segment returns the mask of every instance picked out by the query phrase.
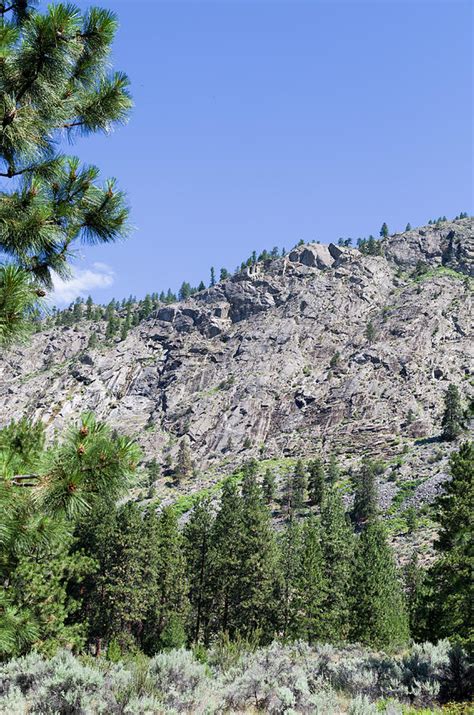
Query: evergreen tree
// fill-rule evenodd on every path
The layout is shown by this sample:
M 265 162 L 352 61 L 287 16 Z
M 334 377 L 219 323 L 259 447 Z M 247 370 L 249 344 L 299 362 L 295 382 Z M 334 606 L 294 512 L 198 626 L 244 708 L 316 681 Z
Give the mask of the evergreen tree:
M 214 597 L 214 605 L 211 625 L 213 633 L 226 632 L 233 638 L 240 625 L 237 615 L 237 608 L 239 603 L 240 549 L 242 530 L 242 504 L 235 484 L 230 480 L 226 480 L 223 487 L 219 510 L 214 521 L 212 532 L 211 570 L 212 590 Z
M 147 465 L 148 479 L 148 485 L 151 486 L 159 479 L 161 470 L 156 458 L 152 458 Z
M 364 459 L 358 472 L 355 479 L 355 494 L 354 503 L 351 516 L 354 523 L 359 528 L 375 517 L 377 513 L 377 498 L 376 475 L 375 464 L 370 460 Z
M 474 561 L 473 535 L 474 531 L 474 444 L 470 442 L 462 445 L 460 449 L 451 456 L 450 462 L 451 480 L 446 483 L 444 494 L 438 500 L 437 505 L 440 530 L 435 546 L 439 554 L 438 560 L 430 570 L 428 579 L 429 595 L 428 611 L 432 638 L 449 638 L 467 647 L 470 652 L 474 652 L 474 628 L 472 618 L 472 604 L 474 600 L 474 588 L 472 576 Z
M 324 494 L 325 482 L 325 474 L 323 464 L 320 458 L 316 458 L 309 463 L 309 496 L 311 505 L 316 506 L 321 506 Z
M 253 490 L 259 465 L 257 460 L 255 458 L 251 458 L 242 465 L 242 495 L 245 497 L 247 493 Z
M 324 613 L 321 638 L 333 642 L 342 642 L 348 637 L 350 618 L 349 595 L 350 591 L 351 563 L 353 548 L 353 534 L 346 521 L 343 502 L 340 492 L 337 487 L 332 486 L 326 490 L 321 509 L 321 546 L 323 558 L 323 568 L 324 580 L 327 585 L 322 601 L 322 606 Z
M 352 586 L 352 605 L 351 636 L 353 640 L 372 647 L 383 648 L 398 646 L 407 643 L 409 635 L 408 620 L 404 599 L 392 553 L 387 543 L 383 525 L 374 519 L 367 525 L 358 538 L 355 553 Z
M 0 204 L 0 253 L 4 258 L 0 267 L 0 341 L 5 344 L 24 333 L 27 320 L 39 297 L 52 287 L 51 269 L 63 277 L 68 277 L 67 258 L 78 241 L 107 243 L 120 237 L 126 229 L 128 215 L 123 196 L 111 180 L 100 186 L 97 167 L 81 167 L 78 159 L 64 156 L 58 152 L 59 138 L 66 131 L 70 140 L 80 135 L 108 130 L 115 123 L 125 120 L 131 105 L 126 76 L 121 73 L 108 74 L 107 70 L 111 44 L 117 25 L 116 17 L 109 11 L 93 8 L 82 16 L 73 5 L 51 5 L 45 14 L 31 11 L 31 2 L 17 0 L 1 14 L 15 8 L 9 22 L 4 23 L 0 80 L 3 115 L 3 129 L 0 155 L 5 186 Z
M 328 475 L 328 485 L 334 485 L 338 480 L 340 475 L 340 471 L 336 456 L 332 453 L 330 456 L 329 461 L 327 473 Z
M 72 543 L 71 534 L 64 527 L 57 530 L 54 538 L 48 540 L 47 545 L 38 539 L 34 551 L 19 553 L 14 569 L 10 571 L 8 581 L 8 590 L 13 607 L 10 611 L 20 616 L 20 622 L 16 635 L 20 634 L 27 623 L 35 636 L 32 643 L 25 642 L 25 646 L 32 645 L 35 650 L 47 655 L 52 655 L 60 647 L 83 647 L 86 635 L 86 623 L 70 622 L 81 601 L 71 593 L 72 589 L 77 593 L 82 590 L 84 580 L 95 567 L 95 562 L 81 554 L 68 553 Z M 5 612 L 0 617 L 0 652 L 2 640 Z M 0 607 L 4 605 L 0 596 Z
M 460 434 L 462 430 L 463 414 L 460 396 L 458 388 L 454 384 L 450 384 L 445 394 L 445 408 L 442 420 L 442 425 L 443 429 L 442 436 L 445 441 L 454 441 Z
M 146 294 L 144 299 L 140 302 L 139 315 L 140 319 L 145 319 L 152 313 L 153 307 L 153 303 L 150 295 Z
M 291 491 L 292 495 L 291 500 L 292 509 L 299 509 L 303 508 L 306 497 L 308 485 L 308 478 L 306 470 L 302 460 L 298 460 L 295 466 L 292 476 L 292 486 Z
M 81 299 L 76 299 L 73 306 L 73 321 L 75 322 L 79 322 L 82 318 L 83 313 L 82 304 L 80 300 Z
M 325 580 L 324 565 L 319 522 L 312 518 L 305 522 L 302 533 L 301 557 L 297 561 L 299 569 L 296 581 L 296 599 L 297 610 L 295 635 L 310 643 L 315 643 L 321 639 L 324 631 L 323 626 L 325 615 L 323 610 L 325 597 L 330 586 Z
M 236 611 L 236 624 L 238 632 L 248 636 L 259 632 L 263 641 L 269 642 L 274 634 L 275 622 L 276 577 L 278 561 L 278 555 L 274 533 L 269 512 L 263 501 L 261 490 L 254 475 L 248 474 L 242 497 L 241 519 L 242 529 L 237 551 L 239 562 L 238 573 L 239 602 Z
M 414 532 L 417 527 L 418 522 L 417 511 L 414 506 L 408 506 L 404 511 L 404 515 L 408 531 L 410 534 Z
M 410 223 L 407 223 L 405 230 L 407 232 L 412 230 L 412 227 Z
M 263 482 L 263 493 L 266 504 L 270 504 L 274 501 L 276 492 L 276 482 L 274 474 L 270 468 L 267 468 L 264 475 Z
M 129 327 L 126 320 L 124 320 L 121 325 L 120 338 L 121 341 L 127 340 L 126 339 L 128 335 Z
M 191 293 L 191 287 L 189 283 L 187 282 L 183 282 L 179 290 L 178 294 L 179 300 L 185 300 L 190 297 Z
M 220 271 L 220 281 L 226 280 L 229 276 L 230 275 L 227 269 L 225 268 L 221 268 Z
M 388 237 L 389 233 L 388 227 L 386 223 L 384 222 L 380 230 L 380 236 L 385 238 Z
M 41 421 L 33 422 L 24 417 L 17 421 L 13 420 L 0 431 L 0 472 L 2 477 L 28 471 L 35 470 L 45 446 L 45 427 Z
M 292 517 L 294 509 L 293 488 L 293 473 L 288 471 L 286 475 L 282 491 L 281 502 L 282 511 L 283 510 L 287 517 Z
M 68 638 L 80 638 L 83 627 L 67 630 L 65 621 L 74 609 L 66 589 L 68 579 L 81 580 L 85 565 L 81 557 L 71 561 L 68 556 L 73 520 L 92 507 L 99 498 L 115 499 L 123 490 L 135 468 L 138 455 L 135 445 L 124 438 L 111 439 L 111 431 L 88 415 L 83 417 L 79 427 L 71 428 L 62 443 L 44 451 L 44 427 L 23 421 L 11 424 L 0 432 L 0 572 L 3 589 L 0 595 L 0 657 L 22 653 L 32 646 L 45 649 L 69 642 Z M 47 603 L 41 600 L 50 588 Z
M 193 466 L 188 438 L 185 435 L 180 442 L 175 473 L 175 478 L 178 483 L 192 476 L 193 470 Z
M 213 267 L 211 267 L 210 272 L 210 287 L 211 287 L 215 286 L 216 282 L 215 273 L 215 268 Z
M 191 640 L 195 643 L 202 641 L 207 645 L 209 640 L 209 627 L 211 618 L 213 598 L 212 587 L 211 543 L 212 539 L 213 521 L 209 500 L 201 499 L 195 504 L 184 530 L 184 539 L 190 607 L 190 632 Z
M 413 553 L 409 561 L 404 568 L 404 580 L 410 635 L 417 641 L 427 639 L 427 629 L 425 616 L 425 612 L 423 608 L 424 600 L 424 590 L 426 578 L 426 571 L 419 566 L 416 552 Z
M 117 330 L 117 323 L 118 321 L 114 314 L 111 314 L 107 322 L 105 336 L 107 340 L 112 340 L 116 334 Z
M 279 551 L 280 559 L 279 570 L 281 577 L 278 598 L 280 617 L 280 628 L 284 637 L 300 638 L 300 615 L 301 603 L 299 599 L 298 580 L 301 574 L 301 568 L 300 563 L 302 547 L 302 528 L 294 519 L 289 518 L 286 523 L 285 528 L 279 539 Z
M 200 292 L 205 290 L 206 288 L 206 286 L 203 281 L 200 281 L 199 286 L 198 284 L 197 292 Z
M 129 330 L 132 324 L 132 305 L 129 301 L 126 304 L 126 312 L 125 316 L 124 321 L 127 327 L 127 330 Z
M 364 243 L 360 245 L 363 247 L 364 251 L 367 255 L 375 255 L 377 250 L 377 242 L 374 236 L 370 235 L 366 242 L 362 242 Z
M 188 616 L 188 589 L 184 551 L 183 537 L 179 530 L 177 517 L 172 508 L 166 506 L 158 517 L 153 509 L 147 515 L 146 524 L 149 552 L 146 579 L 148 591 L 148 607 L 145 627 L 142 634 L 142 644 L 146 653 L 152 654 L 162 649 L 183 647 L 185 640 L 185 628 Z
M 94 331 L 92 331 L 89 337 L 87 346 L 91 349 L 95 349 L 97 347 L 98 343 L 97 333 Z
M 372 321 L 369 321 L 366 326 L 365 333 L 367 339 L 369 343 L 371 343 L 375 340 L 376 334 L 375 326 L 373 325 Z
M 141 510 L 134 504 L 129 502 L 118 510 L 113 532 L 108 535 L 107 542 L 101 541 L 102 555 L 95 554 L 101 558 L 102 566 L 95 593 L 101 594 L 99 617 L 104 629 L 103 636 L 107 639 L 123 640 L 124 647 L 130 647 L 141 634 L 147 611 L 149 585 L 147 577 L 148 555 L 144 546 L 144 541 L 140 536 L 143 530 Z
M 92 297 L 89 295 L 86 301 L 86 317 L 88 320 L 92 320 L 93 316 L 93 308 L 94 306 Z

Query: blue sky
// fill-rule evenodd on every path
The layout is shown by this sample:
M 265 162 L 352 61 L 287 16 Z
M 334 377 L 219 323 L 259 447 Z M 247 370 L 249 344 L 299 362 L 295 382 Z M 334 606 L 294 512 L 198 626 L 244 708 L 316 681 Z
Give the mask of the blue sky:
M 113 133 L 79 140 L 73 149 L 84 161 L 98 164 L 104 176 L 115 176 L 129 197 L 135 230 L 125 243 L 85 249 L 76 264 L 77 277 L 65 299 L 78 292 L 91 293 L 98 302 L 180 286 L 181 281 L 208 281 L 210 265 L 232 269 L 253 251 L 276 246 L 289 248 L 301 239 L 327 242 L 342 236 L 356 237 L 376 233 L 384 220 L 393 231 L 445 214 L 450 218 L 461 211 L 472 211 L 473 183 L 472 128 L 472 2 L 460 0 L 301 1 L 297 0 L 193 0 L 103 0 L 95 3 L 116 10 L 121 24 L 114 50 L 114 66 L 130 74 L 135 105 L 129 124 Z

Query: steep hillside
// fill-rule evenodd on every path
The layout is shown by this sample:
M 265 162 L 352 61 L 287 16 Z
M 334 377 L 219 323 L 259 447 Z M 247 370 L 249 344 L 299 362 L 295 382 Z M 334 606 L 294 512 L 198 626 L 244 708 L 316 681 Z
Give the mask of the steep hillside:
M 466 405 L 474 398 L 472 307 L 472 277 L 474 273 L 474 220 L 464 219 L 393 235 L 383 241 L 384 256 L 366 256 L 357 250 L 317 244 L 299 245 L 287 257 L 256 265 L 181 303 L 162 307 L 130 332 L 126 340 L 91 350 L 87 348 L 89 334 L 99 326 L 86 320 L 73 327 L 58 327 L 33 336 L 31 342 L 4 355 L 0 371 L 0 425 L 23 414 L 46 421 L 50 435 L 60 431 L 84 410 L 93 410 L 120 431 L 136 435 L 148 460 L 154 457 L 162 464 L 174 461 L 181 437 L 188 435 L 198 475 L 181 489 L 191 492 L 253 456 L 280 464 L 291 458 L 338 452 L 344 466 L 366 453 L 392 463 L 380 488 L 386 509 L 402 483 L 418 481 L 409 494 L 430 500 L 445 475 L 447 449 L 437 444 L 444 393 L 450 381 L 458 385 Z

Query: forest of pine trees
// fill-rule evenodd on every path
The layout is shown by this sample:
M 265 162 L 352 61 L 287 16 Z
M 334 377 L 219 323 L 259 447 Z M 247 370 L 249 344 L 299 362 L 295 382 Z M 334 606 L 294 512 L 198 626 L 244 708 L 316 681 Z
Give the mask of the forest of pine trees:
M 472 648 L 468 619 L 472 585 L 470 580 L 474 450 L 468 443 L 451 457 L 452 480 L 438 504 L 439 557 L 432 568 L 421 572 L 415 561 L 402 571 L 397 568 L 376 503 L 376 464 L 365 460 L 354 477 L 355 499 L 351 513 L 345 509 L 334 458 L 326 467 L 318 460 L 297 462 L 282 490 L 283 525 L 275 529 L 270 505 L 275 498 L 275 482 L 254 460 L 245 464 L 238 478 L 227 478 L 217 499 L 199 498 L 182 525 L 172 505 L 162 509 L 116 498 L 123 494 L 140 458 L 132 441 L 118 437 L 88 415 L 52 450 L 45 449 L 43 426 L 23 420 L 0 431 L 3 479 L 0 525 L 2 537 L 1 577 L 4 584 L 0 616 L 0 650 L 4 656 L 20 655 L 33 648 L 51 654 L 57 646 L 71 644 L 79 650 L 89 644 L 97 654 L 111 648 L 124 652 L 138 648 L 149 655 L 166 648 L 199 643 L 207 646 L 223 632 L 231 639 L 246 638 L 265 645 L 276 638 L 337 643 L 356 642 L 378 648 L 393 648 L 407 643 L 411 637 L 436 638 L 441 634 Z M 309 503 L 319 507 L 309 517 L 301 518 L 301 507 Z M 181 471 L 189 468 L 186 442 L 182 443 Z

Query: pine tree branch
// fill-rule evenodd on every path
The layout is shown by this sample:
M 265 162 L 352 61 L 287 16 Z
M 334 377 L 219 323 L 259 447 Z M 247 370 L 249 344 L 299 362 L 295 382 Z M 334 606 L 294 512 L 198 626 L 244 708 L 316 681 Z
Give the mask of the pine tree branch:
M 79 121 L 62 124 L 62 128 L 68 129 L 80 126 L 83 126 L 85 123 L 84 119 Z
M 32 487 L 36 486 L 36 481 L 33 483 L 28 483 L 27 480 L 38 480 L 41 476 L 37 474 L 27 474 L 25 475 L 15 475 L 9 479 L 14 486 L 25 487 Z
M 11 178 L 32 171 L 33 171 L 38 167 L 32 166 L 30 166 L 23 169 L 15 171 L 10 167 L 9 168 L 7 172 L 0 172 L 0 177 Z

